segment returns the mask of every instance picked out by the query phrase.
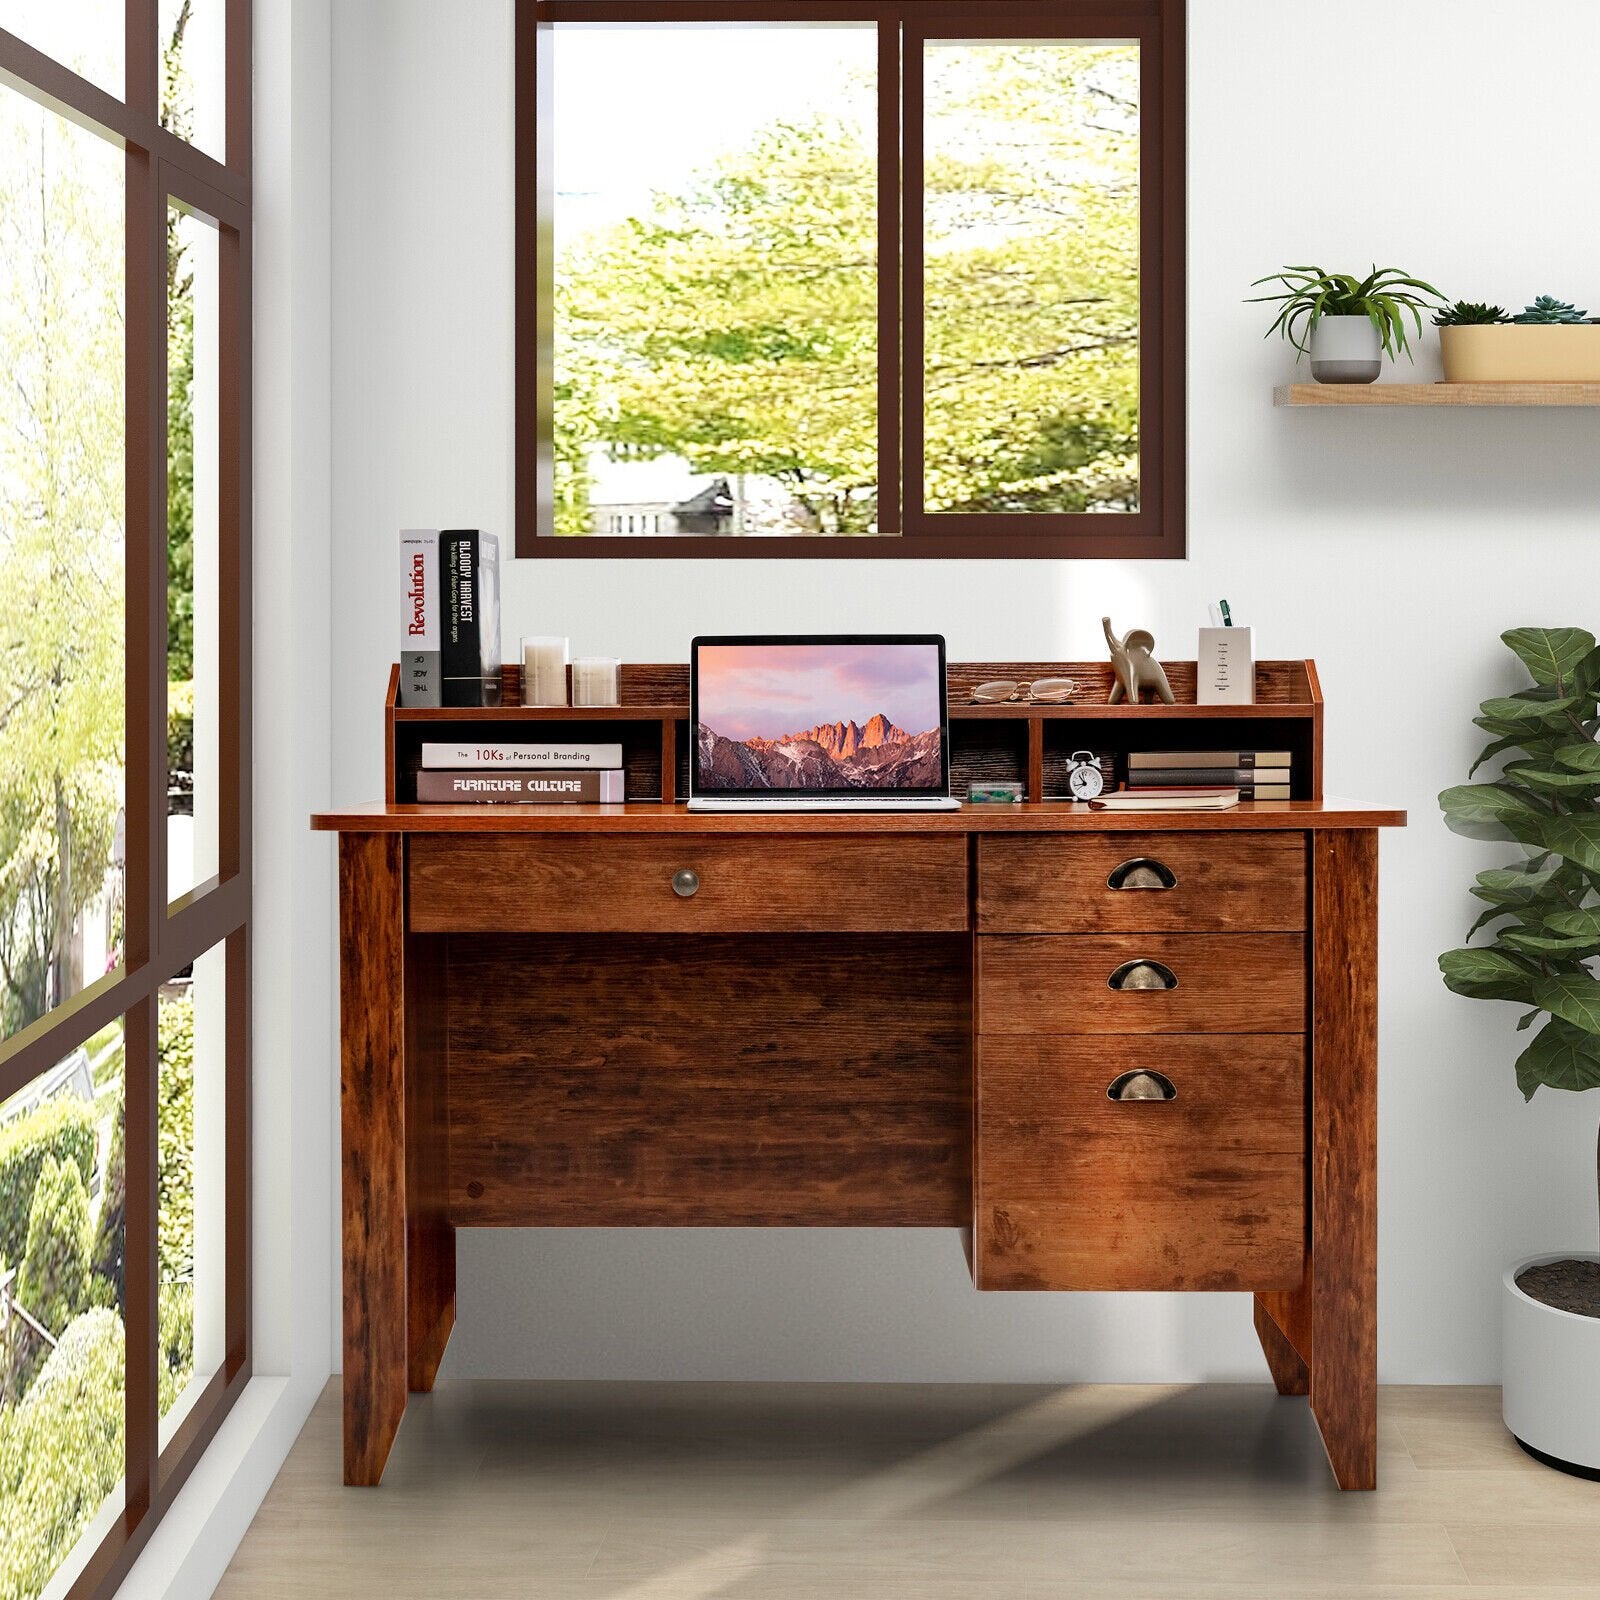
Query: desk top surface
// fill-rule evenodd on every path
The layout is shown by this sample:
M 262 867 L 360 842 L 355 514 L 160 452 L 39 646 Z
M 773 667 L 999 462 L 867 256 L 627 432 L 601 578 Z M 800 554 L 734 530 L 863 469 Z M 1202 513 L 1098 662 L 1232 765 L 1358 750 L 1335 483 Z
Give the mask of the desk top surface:
M 1099 811 L 1076 801 L 1007 805 L 963 805 L 959 810 L 936 812 L 793 812 L 777 814 L 689 812 L 682 803 L 632 802 L 621 805 L 437 805 L 368 803 L 312 815 L 311 826 L 318 831 L 423 833 L 736 834 L 987 834 L 1057 832 L 1361 829 L 1405 826 L 1404 810 L 1334 797 L 1321 801 L 1247 801 L 1225 811 Z

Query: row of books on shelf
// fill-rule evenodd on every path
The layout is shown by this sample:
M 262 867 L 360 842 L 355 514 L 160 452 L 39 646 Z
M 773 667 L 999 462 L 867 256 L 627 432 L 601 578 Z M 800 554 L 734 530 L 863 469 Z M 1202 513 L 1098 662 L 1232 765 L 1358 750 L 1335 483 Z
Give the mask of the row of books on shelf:
M 501 639 L 499 542 L 496 535 L 478 530 L 413 530 L 401 532 L 402 604 L 399 703 L 407 707 L 492 706 L 500 704 Z
M 1108 806 L 1137 809 L 1225 809 L 1243 800 L 1290 800 L 1292 793 L 1292 753 L 1281 751 L 1211 750 L 1131 752 L 1127 758 L 1127 781 L 1120 794 L 1106 797 Z
M 620 803 L 626 798 L 621 743 L 489 743 L 442 741 L 422 744 L 420 769 L 416 775 L 416 796 L 418 803 L 512 803 L 524 802 Z

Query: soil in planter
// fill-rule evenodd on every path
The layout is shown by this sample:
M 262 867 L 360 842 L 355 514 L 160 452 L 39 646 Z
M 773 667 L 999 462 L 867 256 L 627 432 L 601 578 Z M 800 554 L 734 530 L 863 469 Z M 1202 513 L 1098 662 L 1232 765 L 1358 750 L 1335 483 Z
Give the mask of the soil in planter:
M 1515 1278 L 1516 1286 L 1530 1297 L 1550 1307 L 1574 1314 L 1600 1318 L 1600 1262 L 1569 1258 L 1528 1267 Z

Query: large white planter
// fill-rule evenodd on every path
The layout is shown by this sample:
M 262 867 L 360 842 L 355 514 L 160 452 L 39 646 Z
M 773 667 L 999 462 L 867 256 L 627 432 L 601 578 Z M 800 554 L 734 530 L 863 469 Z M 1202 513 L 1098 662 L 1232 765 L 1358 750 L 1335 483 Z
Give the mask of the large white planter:
M 1554 1465 L 1600 1479 L 1600 1319 L 1559 1310 L 1536 1301 L 1516 1287 L 1515 1277 L 1528 1267 L 1562 1259 L 1596 1259 L 1592 1254 L 1572 1251 L 1541 1256 L 1516 1263 L 1504 1274 L 1502 1332 L 1503 1417 L 1509 1430 L 1523 1447 Z
M 1367 316 L 1330 315 L 1321 318 L 1311 332 L 1310 351 L 1312 377 L 1319 383 L 1371 383 L 1379 377 L 1382 366 L 1382 345 L 1377 329 Z

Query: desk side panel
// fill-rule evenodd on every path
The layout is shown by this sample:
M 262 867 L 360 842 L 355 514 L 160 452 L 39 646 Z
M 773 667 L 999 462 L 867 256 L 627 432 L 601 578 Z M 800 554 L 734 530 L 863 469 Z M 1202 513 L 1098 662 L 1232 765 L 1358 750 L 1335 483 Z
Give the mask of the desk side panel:
M 449 939 L 451 1218 L 459 1226 L 642 1225 L 857 1225 L 964 1226 L 970 1219 L 971 981 L 967 936 L 456 935 Z

